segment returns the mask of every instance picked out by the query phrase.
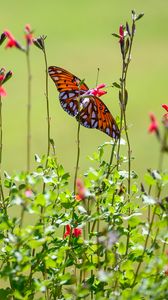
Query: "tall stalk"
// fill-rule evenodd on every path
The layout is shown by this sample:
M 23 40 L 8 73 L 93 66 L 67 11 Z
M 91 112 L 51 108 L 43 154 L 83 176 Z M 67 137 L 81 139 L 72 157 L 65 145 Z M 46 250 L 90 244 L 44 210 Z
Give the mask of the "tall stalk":
M 50 115 L 49 100 L 48 83 L 48 67 L 46 51 L 44 40 L 44 37 L 43 40 L 43 50 L 45 65 L 45 71 L 46 75 L 45 84 L 45 91 L 46 103 L 47 119 L 47 158 L 50 154 L 50 144 L 51 146 L 50 142 L 51 138 L 50 133 L 51 129 L 50 131 Z
M 74 184 L 74 196 L 76 193 L 76 183 L 78 172 L 79 165 L 80 151 L 80 120 L 78 121 L 77 136 L 77 154 L 76 165 L 75 169 Z
M 0 95 L 0 203 L 2 203 L 3 192 L 2 187 L 2 169 L 1 171 L 2 165 L 2 133 L 3 135 L 2 128 L 2 99 Z
M 28 77 L 27 80 L 28 80 L 27 83 L 28 88 L 27 91 L 28 95 L 27 93 L 27 172 L 31 171 L 30 170 L 30 164 L 31 146 L 31 81 L 32 77 L 31 72 L 30 55 L 29 46 L 27 46 L 26 54 L 27 70 Z
M 126 86 L 127 80 L 127 75 L 128 69 L 131 59 L 131 55 L 134 36 L 135 30 L 135 20 L 133 17 L 132 22 L 132 29 L 130 33 L 130 31 L 128 23 L 126 23 L 127 34 L 128 36 L 126 39 L 125 36 L 124 29 L 122 25 L 120 27 L 120 44 L 122 59 L 122 72 L 120 82 L 119 96 L 121 112 L 120 123 L 120 133 L 123 125 L 124 129 L 127 143 L 128 167 L 128 181 L 127 185 L 128 197 L 128 203 L 130 202 L 131 180 L 131 146 L 129 137 L 128 132 L 127 118 L 126 114 L 126 110 L 128 99 L 128 94 Z M 118 142 L 117 157 L 117 170 L 119 167 L 119 157 L 120 151 L 121 135 Z M 130 235 L 129 230 L 130 232 L 129 224 L 128 226 L 128 230 L 126 246 L 126 255 L 128 252 Z M 130 207 L 128 210 L 128 215 L 130 215 Z

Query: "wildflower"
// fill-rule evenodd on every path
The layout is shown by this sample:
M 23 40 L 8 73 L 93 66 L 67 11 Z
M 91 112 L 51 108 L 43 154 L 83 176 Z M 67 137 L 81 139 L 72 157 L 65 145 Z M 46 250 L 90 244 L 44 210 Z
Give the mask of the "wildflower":
M 33 193 L 31 189 L 27 189 L 25 192 L 25 196 L 28 198 L 32 197 L 33 195 Z
M 76 200 L 80 201 L 84 199 L 86 195 L 86 190 L 84 186 L 83 181 L 81 179 L 77 179 L 76 182 L 77 193 L 75 197 L 76 199 Z
M 163 115 L 162 121 L 164 125 L 164 126 L 168 128 L 168 105 L 164 104 L 162 106 L 166 111 L 167 113 Z
M 25 36 L 27 43 L 28 46 L 32 44 L 33 42 L 33 31 L 32 31 L 30 26 L 28 23 L 25 27 Z
M 11 33 L 12 32 L 10 32 L 7 30 L 4 32 L 8 40 L 7 44 L 6 44 L 5 48 L 10 48 L 15 47 L 19 49 L 23 50 L 22 46 L 21 46 Z
M 148 132 L 151 133 L 155 132 L 157 135 L 159 132 L 158 127 L 158 123 L 156 118 L 154 114 L 152 113 L 149 114 L 149 115 L 151 122 L 148 128 Z
M 75 237 L 79 237 L 82 233 L 82 229 L 78 228 L 74 228 L 73 230 L 73 234 Z
M 0 97 L 5 97 L 7 94 L 5 90 L 1 85 L 0 87 Z
M 93 95 L 99 97 L 107 93 L 106 91 L 100 90 L 105 87 L 107 86 L 104 84 L 100 84 L 98 85 L 96 86 L 98 87 L 89 90 L 89 91 L 86 92 L 86 95 Z
M 72 231 L 72 235 L 76 237 L 76 238 L 80 236 L 82 233 L 82 229 L 78 228 L 74 228 Z M 66 225 L 66 232 L 64 234 L 64 238 L 65 238 L 71 234 L 71 229 L 70 225 Z

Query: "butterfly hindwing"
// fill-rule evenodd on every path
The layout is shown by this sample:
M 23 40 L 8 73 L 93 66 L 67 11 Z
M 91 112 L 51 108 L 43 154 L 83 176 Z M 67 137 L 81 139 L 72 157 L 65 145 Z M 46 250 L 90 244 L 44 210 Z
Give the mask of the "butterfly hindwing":
M 93 96 L 89 96 L 82 99 L 81 100 L 81 109 L 78 115 L 77 116 L 78 121 L 84 126 L 88 128 L 95 128 L 102 131 L 108 135 L 115 139 L 119 138 L 120 133 L 117 125 L 115 120 L 106 106 L 98 97 Z

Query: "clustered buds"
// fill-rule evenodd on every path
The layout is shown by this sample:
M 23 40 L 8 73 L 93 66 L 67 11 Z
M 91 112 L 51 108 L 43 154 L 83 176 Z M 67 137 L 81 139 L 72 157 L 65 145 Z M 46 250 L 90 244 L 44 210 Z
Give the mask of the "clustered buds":
M 5 97 L 7 95 L 6 91 L 3 86 L 4 84 L 5 83 L 11 78 L 13 74 L 12 75 L 12 71 L 7 71 L 9 72 L 5 73 L 5 69 L 3 68 L 1 68 L 0 71 L 0 97 Z
M 43 51 L 45 50 L 45 46 L 44 41 L 46 38 L 46 36 L 42 35 L 44 36 L 41 36 L 35 39 L 33 39 L 33 42 L 35 46 Z

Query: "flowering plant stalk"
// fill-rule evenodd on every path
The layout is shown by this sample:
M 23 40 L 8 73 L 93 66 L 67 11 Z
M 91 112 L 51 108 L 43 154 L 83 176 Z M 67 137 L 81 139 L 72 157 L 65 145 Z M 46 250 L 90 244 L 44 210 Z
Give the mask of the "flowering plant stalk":
M 2 114 L 2 98 L 6 96 L 7 95 L 6 91 L 3 86 L 6 81 L 7 81 L 11 78 L 12 74 L 12 72 L 10 71 L 6 73 L 4 68 L 3 67 L 0 71 L 0 206 L 1 204 L 5 212 L 5 214 L 7 214 L 6 207 L 4 200 L 4 194 L 2 184 L 2 160 L 3 142 L 3 131 Z M 2 35 L 1 36 L 2 38 Z
M 122 131 L 122 127 L 124 127 L 124 130 L 126 138 L 128 150 L 128 182 L 127 186 L 128 194 L 128 202 L 130 201 L 131 183 L 131 146 L 129 137 L 128 132 L 128 127 L 126 114 L 126 110 L 128 102 L 128 93 L 126 83 L 127 85 L 127 78 L 128 68 L 131 61 L 131 56 L 133 43 L 136 27 L 136 21 L 142 18 L 143 14 L 136 15 L 135 11 L 132 11 L 132 20 L 131 31 L 128 23 L 127 21 L 125 26 L 121 25 L 120 24 L 119 31 L 119 35 L 115 34 L 112 34 L 116 37 L 119 38 L 120 49 L 122 58 L 122 72 L 119 84 L 113 83 L 113 86 L 119 88 L 119 92 L 120 114 L 120 134 Z M 120 135 L 118 143 L 117 156 L 117 169 L 119 169 L 120 159 L 120 145 L 121 137 Z M 129 237 L 129 224 L 128 226 L 127 244 L 126 251 L 126 255 L 128 251 Z M 113 157 L 114 148 L 113 146 L 111 157 Z M 130 208 L 128 208 L 130 215 Z
M 27 24 L 25 27 L 26 48 L 26 52 L 25 50 L 26 55 L 27 69 L 28 79 L 27 77 L 28 83 L 27 82 L 28 87 L 27 92 L 28 92 L 27 99 L 27 170 L 29 173 L 30 169 L 31 161 L 30 155 L 31 157 L 31 84 L 32 76 L 31 72 L 30 55 L 30 46 L 32 43 L 32 32 L 30 27 L 31 26 Z

